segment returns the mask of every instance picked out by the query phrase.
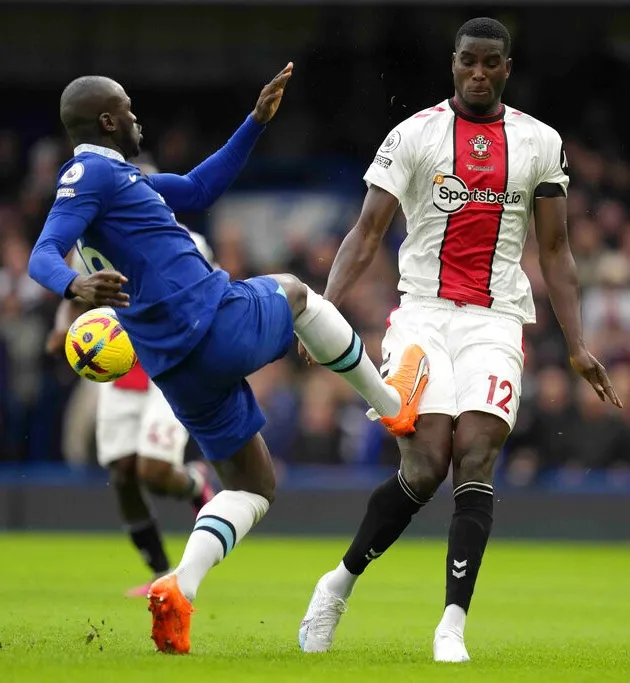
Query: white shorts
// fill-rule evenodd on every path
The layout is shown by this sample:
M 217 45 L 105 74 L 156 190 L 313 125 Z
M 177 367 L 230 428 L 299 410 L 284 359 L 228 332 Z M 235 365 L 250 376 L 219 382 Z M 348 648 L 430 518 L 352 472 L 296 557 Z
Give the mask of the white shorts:
M 392 312 L 389 326 L 382 344 L 383 357 L 382 374 L 394 372 L 405 347 L 413 343 L 419 344 L 427 354 L 430 368 L 429 381 L 419 404 L 419 414 L 436 413 L 451 415 L 454 419 L 466 411 L 480 411 L 493 414 L 501 418 L 513 429 L 516 421 L 521 392 L 521 381 L 524 363 L 522 324 L 514 318 L 499 315 L 479 306 L 469 305 L 460 306 L 448 300 L 403 295 L 401 307 Z
M 189 437 L 187 431 L 176 418 L 162 393 L 154 383 L 150 381 L 148 391 L 137 391 L 119 388 L 110 383 L 100 385 L 96 424 L 97 458 L 100 465 L 106 467 L 112 462 L 129 455 L 134 454 L 180 465 L 184 458 L 184 451 Z

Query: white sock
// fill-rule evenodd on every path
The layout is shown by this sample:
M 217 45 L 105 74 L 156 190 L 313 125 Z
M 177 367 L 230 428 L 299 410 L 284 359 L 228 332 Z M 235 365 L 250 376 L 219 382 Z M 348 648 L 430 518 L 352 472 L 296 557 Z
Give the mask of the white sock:
M 451 604 L 446 607 L 441 621 L 437 628 L 438 631 L 452 631 L 463 637 L 466 619 L 466 613 L 463 608 L 458 605 Z
M 174 571 L 180 588 L 188 600 L 194 600 L 199 586 L 206 573 L 214 566 L 219 563 L 265 514 L 269 508 L 269 502 L 262 496 L 244 491 L 235 491 L 223 490 L 201 509 L 179 565 Z
M 359 576 L 349 572 L 342 561 L 335 570 L 331 571 L 326 582 L 327 589 L 335 595 L 345 600 L 350 597 L 355 584 Z
M 333 304 L 308 288 L 306 309 L 296 318 L 294 325 L 296 334 L 308 352 L 318 363 L 339 374 L 372 406 L 381 417 L 394 417 L 400 412 L 401 406 L 400 397 L 396 389 L 384 382 L 377 369 L 364 351 L 363 343 Z

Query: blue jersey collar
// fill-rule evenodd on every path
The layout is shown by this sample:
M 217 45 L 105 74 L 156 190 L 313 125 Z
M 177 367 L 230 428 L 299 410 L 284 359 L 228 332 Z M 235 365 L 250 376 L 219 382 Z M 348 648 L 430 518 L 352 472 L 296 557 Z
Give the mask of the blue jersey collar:
M 113 149 L 101 146 L 90 144 L 81 144 L 74 148 L 74 156 L 86 152 L 97 154 L 105 157 L 123 162 L 125 162 L 123 155 Z

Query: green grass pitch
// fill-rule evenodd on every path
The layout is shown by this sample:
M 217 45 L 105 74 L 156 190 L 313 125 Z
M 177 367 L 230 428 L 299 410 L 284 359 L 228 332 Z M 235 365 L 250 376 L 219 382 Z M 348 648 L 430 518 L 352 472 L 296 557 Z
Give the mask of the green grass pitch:
M 337 540 L 249 538 L 204 581 L 193 618 L 192 653 L 187 656 L 167 656 L 154 652 L 149 635 L 150 617 L 143 599 L 123 599 L 122 592 L 145 576 L 141 563 L 124 536 L 12 534 L 0 536 L 0 682 L 88 683 L 241 682 L 425 682 L 578 683 L 582 681 L 630 681 L 630 548 L 622 546 L 490 542 L 468 623 L 467 646 L 474 661 L 464 665 L 436 665 L 431 658 L 432 634 L 442 609 L 444 574 L 444 543 L 417 540 L 400 543 L 371 567 L 359 583 L 338 631 L 334 650 L 324 655 L 303 655 L 297 647 L 297 629 L 318 575 L 337 564 L 346 542 Z M 172 560 L 178 560 L 185 538 L 168 538 Z

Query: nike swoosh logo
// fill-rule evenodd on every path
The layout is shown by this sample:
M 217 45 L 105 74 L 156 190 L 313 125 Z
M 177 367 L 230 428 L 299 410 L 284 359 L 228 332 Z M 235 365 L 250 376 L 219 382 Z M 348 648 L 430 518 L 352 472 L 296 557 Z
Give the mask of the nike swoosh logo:
M 408 405 L 411 403 L 419 387 L 420 382 L 426 371 L 427 360 L 426 355 L 419 365 L 414 384 L 412 391 L 406 405 Z
M 129 180 L 133 183 L 135 183 L 137 179 L 137 176 L 134 174 L 130 174 L 129 176 Z

